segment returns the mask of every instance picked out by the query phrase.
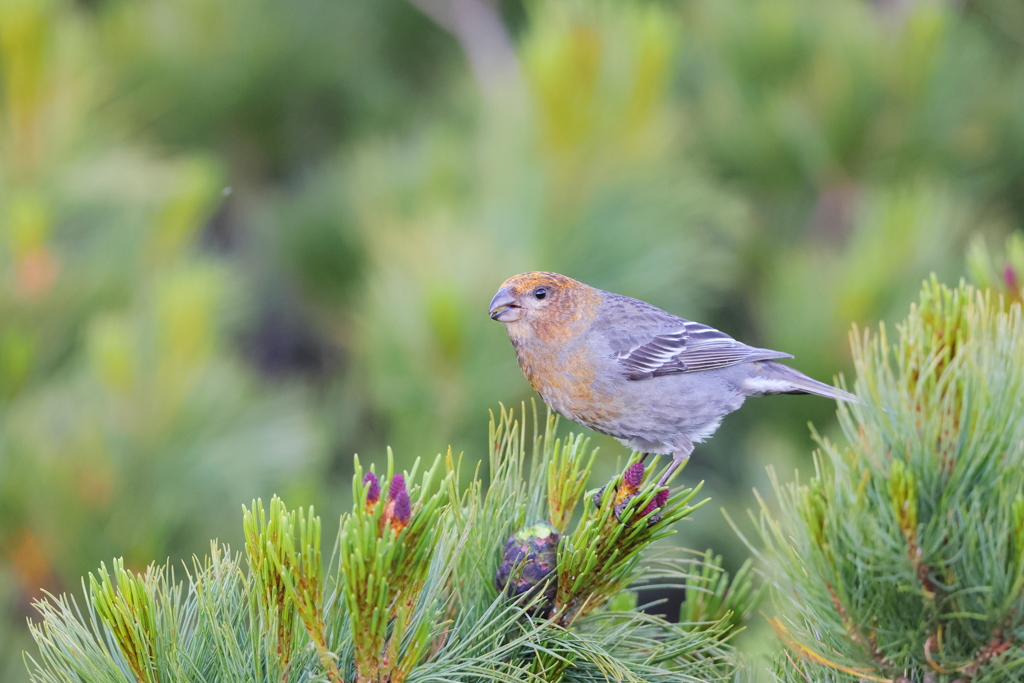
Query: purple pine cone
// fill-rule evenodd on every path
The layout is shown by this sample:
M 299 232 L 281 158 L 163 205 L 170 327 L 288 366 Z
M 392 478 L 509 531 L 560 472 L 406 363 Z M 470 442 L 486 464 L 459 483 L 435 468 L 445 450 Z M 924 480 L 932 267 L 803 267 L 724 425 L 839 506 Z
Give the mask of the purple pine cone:
M 643 478 L 644 472 L 644 466 L 642 462 L 636 462 L 628 467 L 624 473 L 623 480 L 623 485 L 630 488 L 634 491 L 639 488 Z
M 411 516 L 411 503 L 407 490 L 401 489 L 394 499 L 394 506 L 393 519 L 398 521 L 403 524 L 407 524 Z
M 664 506 L 667 502 L 669 498 L 669 490 L 666 488 L 657 492 L 652 500 L 648 503 L 640 514 L 641 517 L 645 516 Z M 660 521 L 661 517 L 660 513 L 654 513 L 647 521 L 649 526 L 654 524 Z
M 624 472 L 621 484 L 616 490 L 613 503 L 615 507 L 621 509 L 624 505 L 630 499 L 638 492 L 639 488 L 642 483 L 645 470 L 643 463 L 638 461 L 629 466 Z M 603 495 L 606 487 L 602 487 L 593 497 L 595 507 L 600 508 Z
M 532 526 L 521 530 L 509 538 L 503 550 L 502 560 L 495 578 L 495 587 L 500 592 L 506 592 L 513 596 L 518 596 L 538 590 L 543 590 L 543 599 L 535 605 L 532 611 L 547 614 L 553 606 L 557 591 L 557 550 L 560 538 L 558 531 L 547 521 L 540 521 Z
M 402 474 L 395 474 L 392 479 L 389 491 L 389 496 L 390 500 L 395 501 L 397 500 L 400 493 L 407 495 L 406 490 L 406 483 Z
M 389 489 L 389 495 L 390 501 L 385 509 L 384 520 L 389 523 L 391 528 L 396 534 L 401 532 L 407 525 L 411 516 L 411 503 L 403 475 L 395 474 L 392 479 Z
M 367 484 L 366 495 L 366 503 L 370 506 L 374 505 L 379 500 L 380 494 L 380 486 L 378 478 L 371 472 L 367 472 L 363 478 L 363 483 Z

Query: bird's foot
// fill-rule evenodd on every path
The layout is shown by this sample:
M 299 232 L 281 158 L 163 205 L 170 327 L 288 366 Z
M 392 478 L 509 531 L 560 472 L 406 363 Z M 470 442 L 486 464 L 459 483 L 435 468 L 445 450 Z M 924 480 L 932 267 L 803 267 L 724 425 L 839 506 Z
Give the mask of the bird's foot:
M 615 489 L 611 499 L 611 503 L 615 517 L 619 522 L 623 521 L 623 516 L 631 506 L 632 501 L 642 493 L 642 488 L 645 471 L 642 461 L 638 461 L 629 466 L 623 474 L 621 482 Z M 667 502 L 669 495 L 667 487 L 660 487 L 642 510 L 632 513 L 638 518 L 647 517 L 647 524 L 651 525 L 659 521 L 661 517 L 657 510 Z M 596 508 L 600 509 L 607 488 L 607 484 L 599 490 L 592 498 Z

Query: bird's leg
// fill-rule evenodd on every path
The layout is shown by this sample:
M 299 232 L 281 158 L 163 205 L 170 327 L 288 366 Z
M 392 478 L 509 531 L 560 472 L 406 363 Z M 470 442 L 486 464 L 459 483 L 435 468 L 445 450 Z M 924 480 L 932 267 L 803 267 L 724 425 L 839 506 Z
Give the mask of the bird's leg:
M 686 451 L 678 451 L 674 453 L 672 462 L 658 481 L 658 486 L 667 486 L 669 480 L 677 469 L 679 469 L 689 458 L 690 453 Z
M 644 463 L 646 459 L 650 454 L 651 453 L 643 453 L 641 458 L 639 462 Z
M 667 486 L 669 480 L 676 470 L 680 468 L 689 459 L 694 447 L 688 438 L 682 445 L 680 449 L 672 453 L 673 461 L 659 480 L 658 483 L 659 486 Z

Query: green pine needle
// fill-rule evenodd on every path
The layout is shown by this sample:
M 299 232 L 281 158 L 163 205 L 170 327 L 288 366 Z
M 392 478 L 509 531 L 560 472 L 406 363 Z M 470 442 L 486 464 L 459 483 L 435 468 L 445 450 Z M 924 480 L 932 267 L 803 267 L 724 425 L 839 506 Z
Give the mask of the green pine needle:
M 789 650 L 776 666 L 782 680 L 890 681 L 983 683 L 1022 680 L 1024 672 L 1024 562 L 1022 529 L 1024 477 L 1024 327 L 1020 308 L 964 284 L 952 289 L 930 280 L 891 344 L 885 330 L 853 334 L 858 393 L 866 403 L 841 406 L 841 423 L 850 445 L 844 449 L 823 438 L 811 480 L 783 485 L 771 474 L 782 512 L 776 518 L 763 502 L 759 527 L 775 572 L 776 597 L 784 617 L 770 622 Z
M 462 459 L 439 456 L 422 472 L 418 462 L 405 476 L 409 505 L 403 509 L 391 455 L 375 501 L 357 458 L 351 511 L 341 517 L 334 552 L 324 560 L 321 522 L 312 509 L 289 509 L 276 495 L 266 508 L 259 499 L 243 510 L 245 559 L 212 542 L 209 555 L 187 567 L 187 582 L 177 581 L 169 567 L 151 566 L 141 574 L 125 569 L 120 560 L 89 577 L 85 613 L 69 596 L 51 597 L 37 604 L 41 620 L 30 625 L 40 653 L 26 660 L 35 683 L 193 682 L 280 683 L 320 680 L 332 683 L 535 681 L 726 681 L 737 671 L 728 643 L 732 605 L 743 601 L 747 588 L 732 601 L 718 591 L 720 622 L 709 617 L 700 630 L 637 611 L 635 595 L 627 589 L 644 575 L 643 549 L 671 532 L 671 525 L 696 508 L 688 504 L 700 486 L 676 493 L 656 513 L 640 514 L 656 494 L 653 467 L 634 496 L 620 505 L 595 508 L 591 498 L 579 510 L 594 455 L 582 437 L 555 438 L 556 422 L 549 414 L 541 430 L 534 411 L 533 439 L 527 439 L 526 414 L 502 410 L 490 425 L 489 487 L 476 476 L 464 490 L 457 487 Z M 562 537 L 557 580 L 567 599 L 551 619 L 538 610 L 540 595 L 510 596 L 493 585 L 507 539 L 520 527 L 554 517 L 565 527 L 578 517 L 574 531 Z M 654 562 L 656 580 L 678 586 L 695 579 L 684 565 Z

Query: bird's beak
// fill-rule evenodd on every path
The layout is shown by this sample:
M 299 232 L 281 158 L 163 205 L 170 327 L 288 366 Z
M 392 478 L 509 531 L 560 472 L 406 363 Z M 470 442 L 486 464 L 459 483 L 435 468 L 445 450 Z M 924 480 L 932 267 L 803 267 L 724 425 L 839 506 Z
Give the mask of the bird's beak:
M 505 323 L 514 321 L 519 319 L 520 309 L 511 293 L 505 288 L 501 288 L 496 294 L 490 303 L 489 314 L 492 319 Z

